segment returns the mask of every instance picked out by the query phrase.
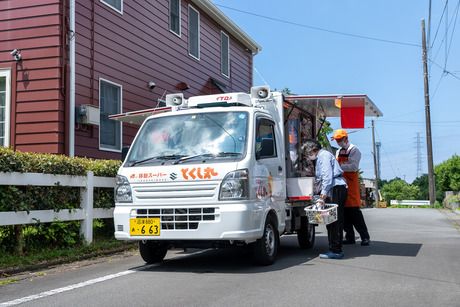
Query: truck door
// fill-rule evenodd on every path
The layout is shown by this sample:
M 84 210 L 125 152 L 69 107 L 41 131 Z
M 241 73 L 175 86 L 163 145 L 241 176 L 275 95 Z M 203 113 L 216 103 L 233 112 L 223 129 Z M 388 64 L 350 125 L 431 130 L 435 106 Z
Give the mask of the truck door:
M 280 228 L 284 229 L 286 216 L 285 207 L 284 170 L 283 168 L 284 164 L 281 151 L 283 150 L 282 145 L 281 136 L 274 122 L 270 119 L 265 117 L 260 116 L 256 118 L 255 154 L 256 156 L 256 175 L 257 197 L 264 200 L 276 211 L 279 218 L 279 224 Z

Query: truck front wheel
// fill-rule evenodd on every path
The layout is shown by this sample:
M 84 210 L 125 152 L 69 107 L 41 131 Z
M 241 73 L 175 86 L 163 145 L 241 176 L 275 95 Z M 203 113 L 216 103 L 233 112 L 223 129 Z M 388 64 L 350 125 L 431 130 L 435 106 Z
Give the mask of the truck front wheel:
M 278 231 L 276 227 L 276 223 L 274 222 L 274 218 L 269 216 L 266 220 L 263 234 L 262 238 L 258 239 L 254 244 L 254 259 L 257 264 L 262 265 L 269 265 L 274 263 L 276 257 L 279 244 L 279 236 Z
M 144 241 L 140 241 L 139 244 L 139 248 L 140 254 L 142 258 L 147 264 L 151 264 L 161 262 L 164 258 L 166 255 L 168 249 L 166 245 L 156 241 L 152 241 L 146 240 Z
M 306 216 L 302 216 L 300 222 L 300 229 L 297 230 L 297 237 L 300 248 L 305 249 L 312 248 L 314 244 L 315 240 L 315 227 L 314 225 L 309 223 L 307 218 Z

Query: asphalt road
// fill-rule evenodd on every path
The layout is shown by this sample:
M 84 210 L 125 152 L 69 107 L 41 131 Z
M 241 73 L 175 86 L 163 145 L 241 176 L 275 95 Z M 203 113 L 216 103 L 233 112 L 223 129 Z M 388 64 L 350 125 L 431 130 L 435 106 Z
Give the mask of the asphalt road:
M 0 306 L 19 304 L 23 306 L 345 306 L 460 306 L 460 215 L 428 209 L 364 209 L 364 214 L 371 236 L 371 246 L 363 247 L 358 244 L 344 247 L 345 260 L 322 260 L 317 255 L 328 248 L 324 227 L 319 227 L 315 248 L 308 250 L 299 250 L 295 236 L 283 236 L 277 261 L 274 265 L 266 267 L 254 267 L 245 251 L 240 249 L 214 250 L 186 253 L 177 250 L 168 253 L 167 260 L 161 265 L 145 266 L 137 253 L 133 252 L 60 266 L 41 272 L 28 273 L 11 277 L 16 281 L 8 283 L 0 279 Z

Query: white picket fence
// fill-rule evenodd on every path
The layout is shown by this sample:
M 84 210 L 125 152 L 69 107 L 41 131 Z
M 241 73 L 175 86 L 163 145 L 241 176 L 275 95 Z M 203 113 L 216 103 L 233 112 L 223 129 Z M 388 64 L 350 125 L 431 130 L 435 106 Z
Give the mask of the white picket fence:
M 391 200 L 390 203 L 390 205 L 394 205 L 411 206 L 425 206 L 430 205 L 430 201 L 428 200 Z
M 27 185 L 34 186 L 54 186 L 79 187 L 80 191 L 81 201 L 79 209 L 60 209 L 59 211 L 49 210 L 42 210 L 0 212 L 0 226 L 30 224 L 45 223 L 57 221 L 68 221 L 81 220 L 81 232 L 87 244 L 93 242 L 93 219 L 100 218 L 113 218 L 113 208 L 107 209 L 97 208 L 93 208 L 94 187 L 107 188 L 114 188 L 115 184 L 115 178 L 111 177 L 95 177 L 93 172 L 89 171 L 86 176 L 57 175 L 36 173 L 19 173 L 15 172 L 9 173 L 0 173 L 0 185 L 8 185 L 23 186 Z

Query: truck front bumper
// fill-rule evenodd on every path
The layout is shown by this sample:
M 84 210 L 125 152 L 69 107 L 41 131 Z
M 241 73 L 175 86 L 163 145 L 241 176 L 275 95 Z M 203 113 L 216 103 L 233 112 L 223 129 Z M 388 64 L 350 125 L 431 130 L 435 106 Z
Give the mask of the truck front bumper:
M 152 206 L 116 204 L 114 212 L 115 238 L 121 240 L 227 240 L 244 241 L 248 243 L 254 241 L 262 236 L 264 220 L 266 213 L 263 207 L 252 202 L 220 203 L 216 205 Z M 130 219 L 141 218 L 151 218 L 156 217 L 160 218 L 161 228 L 160 235 L 156 236 L 134 236 L 130 235 Z

